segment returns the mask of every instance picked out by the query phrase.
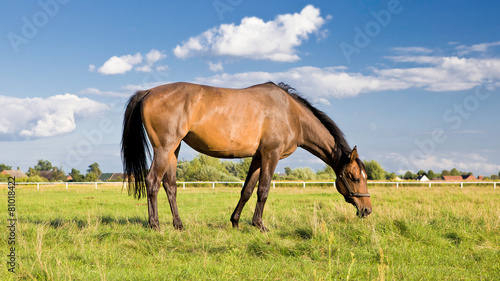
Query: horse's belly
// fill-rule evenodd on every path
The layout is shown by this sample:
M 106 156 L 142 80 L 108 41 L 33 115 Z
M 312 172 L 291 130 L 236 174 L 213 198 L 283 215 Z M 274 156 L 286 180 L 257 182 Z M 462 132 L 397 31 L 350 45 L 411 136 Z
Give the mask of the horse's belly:
M 221 158 L 240 158 L 253 156 L 257 151 L 259 144 L 259 139 L 248 132 L 238 134 L 238 133 L 225 130 L 221 130 L 221 128 L 214 128 L 211 130 L 202 130 L 192 131 L 186 135 L 183 141 L 198 152 L 211 156 Z

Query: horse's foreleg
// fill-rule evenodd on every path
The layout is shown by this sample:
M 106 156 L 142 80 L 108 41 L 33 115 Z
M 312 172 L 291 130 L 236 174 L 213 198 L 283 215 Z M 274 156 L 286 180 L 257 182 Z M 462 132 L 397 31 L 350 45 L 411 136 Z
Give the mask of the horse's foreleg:
M 251 196 L 253 192 L 254 188 L 259 177 L 260 165 L 260 157 L 254 156 L 251 163 L 244 185 L 241 191 L 241 196 L 239 201 L 232 215 L 230 220 L 234 228 L 238 228 L 239 219 L 243 208 Z
M 179 215 L 176 200 L 177 191 L 176 178 L 176 173 L 178 154 L 180 149 L 180 145 L 170 157 L 168 161 L 168 165 L 167 170 L 163 179 L 164 188 L 167 194 L 172 215 L 173 219 L 173 224 L 174 228 L 181 230 L 183 229 L 183 225 Z
M 267 200 L 268 195 L 273 174 L 277 164 L 279 160 L 279 154 L 274 152 L 270 152 L 262 156 L 262 163 L 257 194 L 258 195 L 257 202 L 252 222 L 254 226 L 256 226 L 263 231 L 269 231 L 264 225 L 262 219 L 263 212 L 265 204 Z

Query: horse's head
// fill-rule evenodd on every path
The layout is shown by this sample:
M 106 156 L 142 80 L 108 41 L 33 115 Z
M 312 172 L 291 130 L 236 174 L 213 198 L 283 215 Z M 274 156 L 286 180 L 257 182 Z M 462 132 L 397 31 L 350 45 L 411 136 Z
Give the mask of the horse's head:
M 347 202 L 353 204 L 357 209 L 357 215 L 362 218 L 372 213 L 371 199 L 367 189 L 367 174 L 363 163 L 359 158 L 356 147 L 354 147 L 347 162 L 344 167 L 337 176 L 336 185 L 337 189 L 344 197 Z

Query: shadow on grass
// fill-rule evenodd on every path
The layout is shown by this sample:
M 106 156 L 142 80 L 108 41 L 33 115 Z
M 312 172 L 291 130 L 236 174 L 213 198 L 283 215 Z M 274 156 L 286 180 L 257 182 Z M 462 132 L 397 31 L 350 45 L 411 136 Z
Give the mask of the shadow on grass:
M 47 221 L 45 220 L 33 220 L 29 219 L 25 222 L 36 224 L 39 225 L 46 224 L 50 227 L 57 229 L 63 227 L 67 225 L 76 225 L 80 229 L 85 228 L 89 226 L 89 221 L 84 219 L 75 217 L 71 219 L 55 218 Z M 123 218 L 115 218 L 109 215 L 105 215 L 97 218 L 92 219 L 91 223 L 95 223 L 96 219 L 100 224 L 107 225 L 113 224 L 124 225 L 138 225 L 148 229 L 148 220 L 139 217 Z

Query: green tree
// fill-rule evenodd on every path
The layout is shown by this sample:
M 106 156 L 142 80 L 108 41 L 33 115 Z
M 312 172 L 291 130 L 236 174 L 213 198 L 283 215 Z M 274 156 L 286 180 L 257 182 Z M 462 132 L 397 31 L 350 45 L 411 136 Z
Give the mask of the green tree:
M 450 176 L 451 175 L 450 171 L 446 170 L 444 170 L 441 172 L 441 176 Z
M 290 174 L 291 175 L 287 175 L 287 179 L 290 180 L 301 180 L 305 181 L 312 180 L 316 180 L 316 174 L 311 168 L 305 167 L 307 168 L 297 168 L 292 170 Z
M 387 173 L 386 175 L 386 179 L 391 181 L 395 180 L 397 176 L 396 175 L 396 174 L 392 172 L 393 173 Z
M 89 165 L 89 168 L 87 169 L 87 173 L 85 176 L 85 181 L 92 182 L 93 182 L 97 181 L 100 176 L 101 176 L 102 172 L 98 163 L 96 162 L 92 163 L 94 164 Z
M 26 174 L 29 178 L 30 177 L 40 176 L 40 171 L 33 169 L 35 168 L 30 167 Z
M 247 175 L 249 171 L 252 160 L 252 159 L 250 156 L 249 158 L 239 159 L 241 160 L 237 163 L 236 168 L 237 173 L 236 175 L 239 179 L 244 180 L 245 180 Z
M 371 161 L 364 161 L 365 169 L 367 173 L 367 178 L 370 180 L 384 180 L 386 175 L 386 172 L 378 162 L 374 160 L 369 160 Z
M 421 169 L 418 173 L 417 171 L 417 175 L 420 176 L 426 175 L 426 172 L 422 170 Z
M 461 171 L 460 173 L 456 168 L 454 168 L 450 171 L 450 175 L 453 176 L 459 176 L 461 175 Z
M 2 163 L 1 165 L 0 163 L 0 172 L 4 171 L 5 170 L 12 170 L 12 166 L 8 166 Z
M 66 179 L 65 173 L 61 165 L 59 168 L 55 167 L 52 168 L 52 181 L 65 181 Z
M 407 171 L 404 176 L 404 179 L 411 180 L 409 179 L 413 179 L 415 178 L 412 172 L 411 171 Z
M 38 171 L 50 171 L 54 168 L 53 167 L 50 161 L 46 160 L 40 159 L 36 165 L 34 167 L 35 170 Z
M 80 171 L 76 169 L 73 168 L 69 174 L 73 179 L 74 182 L 83 182 L 84 180 L 84 175 L 80 173 Z
M 430 169 L 427 173 L 427 177 L 431 180 L 437 177 L 433 171 L 431 170 Z
M 292 172 L 292 169 L 289 167 L 285 167 L 284 170 L 285 170 L 285 174 L 288 176 L 290 176 Z
M 336 176 L 334 171 L 329 165 L 325 165 L 324 169 L 317 172 L 317 178 L 321 180 L 332 180 L 332 181 L 336 180 Z

